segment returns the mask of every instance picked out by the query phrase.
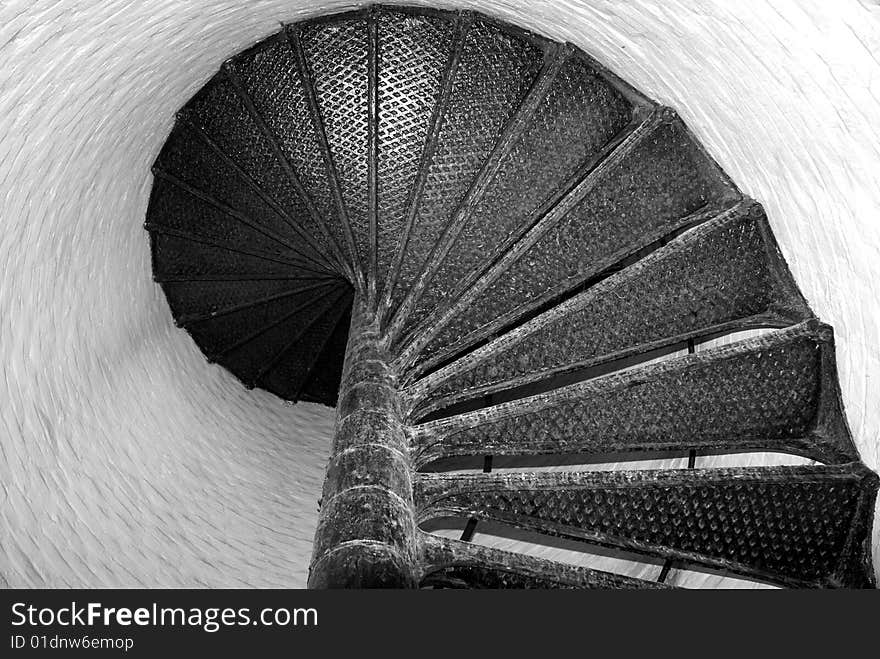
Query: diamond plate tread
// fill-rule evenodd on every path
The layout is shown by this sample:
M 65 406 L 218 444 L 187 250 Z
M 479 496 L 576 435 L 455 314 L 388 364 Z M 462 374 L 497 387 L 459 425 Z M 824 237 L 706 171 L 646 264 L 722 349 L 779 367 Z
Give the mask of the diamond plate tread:
M 319 132 L 319 126 L 312 115 L 301 67 L 285 30 L 231 60 L 225 66 L 233 73 L 264 123 L 280 153 L 292 171 L 304 199 L 310 205 L 301 222 L 310 226 L 313 237 L 324 244 L 326 234 L 332 235 L 333 245 L 327 248 L 341 255 L 349 265 L 355 263 L 355 259 L 348 251 L 348 240 L 333 193 Z M 312 212 L 317 218 L 307 216 Z
M 421 533 L 424 549 L 422 587 L 429 586 L 445 588 L 498 589 L 660 589 L 672 588 L 667 585 L 510 552 Z
M 398 239 L 405 229 L 411 191 L 415 184 L 433 113 L 439 99 L 444 75 L 452 50 L 456 16 L 415 15 L 411 13 L 383 10 L 378 17 L 379 50 L 378 75 L 378 263 L 377 284 L 384 282 L 394 259 Z
M 279 322 L 313 306 L 325 299 L 338 284 L 328 282 L 317 288 L 306 288 L 290 292 L 281 297 L 250 305 L 244 308 L 204 319 L 187 322 L 185 327 L 202 350 L 210 359 L 214 359 L 247 338 L 256 334 L 266 327 Z
M 307 201 L 300 192 L 279 157 L 271 137 L 265 135 L 232 82 L 225 73 L 221 72 L 196 94 L 179 113 L 178 118 L 195 127 L 205 140 L 233 162 L 259 191 L 261 196 L 270 200 L 295 232 L 295 240 L 308 239 L 325 258 L 332 258 L 333 249 L 316 223 Z
M 263 326 L 253 333 L 241 339 L 231 347 L 227 347 L 223 353 L 213 359 L 237 377 L 249 388 L 253 388 L 268 369 L 275 365 L 278 358 L 291 342 L 304 334 L 315 322 L 340 303 L 349 290 L 348 285 L 334 287 L 326 295 L 307 306 L 297 309 L 292 313 Z
M 776 244 L 762 208 L 751 200 L 679 237 L 642 260 L 416 383 L 406 395 L 424 411 L 437 409 L 461 400 L 518 386 L 565 372 L 683 342 L 687 339 L 735 329 L 793 325 L 813 316 L 796 286 Z
M 543 66 L 544 50 L 537 42 L 483 20 L 475 20 L 466 35 L 434 152 L 427 166 L 427 174 L 413 223 L 399 248 L 405 250 L 390 298 L 391 310 L 396 309 L 422 270 L 432 250 L 446 227 L 454 210 L 461 202 L 501 136 L 506 125 L 512 119 Z
M 317 361 L 321 368 L 313 368 L 311 376 L 305 385 L 299 398 L 301 401 L 317 403 L 332 407 L 336 407 L 342 374 L 351 318 L 351 308 L 349 307 L 338 323 Z
M 292 231 L 289 222 L 260 196 L 239 173 L 189 127 L 184 123 L 177 123 L 153 166 L 157 178 L 165 178 L 175 181 L 179 187 L 186 187 L 204 205 L 211 205 L 216 208 L 229 209 L 237 217 L 228 219 L 227 224 L 236 220 L 242 224 L 249 224 L 301 256 L 316 263 L 325 263 L 326 259 Z M 156 224 L 166 224 L 164 218 L 151 207 L 147 217 Z
M 473 476 L 420 474 L 415 486 L 415 499 L 421 521 L 442 516 L 464 516 L 492 520 L 537 532 L 581 540 L 720 569 L 789 586 L 828 587 L 873 587 L 868 541 L 879 477 L 860 463 L 830 466 L 606 472 L 555 472 Z
M 411 434 L 418 466 L 442 457 L 488 454 L 501 455 L 567 454 L 704 449 L 738 450 L 759 449 L 788 452 L 829 463 L 848 462 L 859 459 L 844 421 L 837 385 L 831 328 L 811 320 L 797 326 L 734 344 L 644 366 L 477 411 L 415 426 Z
M 299 251 L 289 247 L 274 236 L 265 234 L 258 225 L 249 223 L 248 219 L 234 216 L 198 198 L 171 182 L 158 177 L 154 183 L 148 210 L 146 228 L 153 233 L 162 233 L 257 257 L 272 261 L 315 270 L 317 265 L 303 258 Z
M 273 366 L 267 369 L 257 382 L 258 386 L 288 401 L 297 402 L 304 387 L 315 368 L 324 369 L 328 367 L 319 360 L 343 315 L 350 314 L 353 294 L 349 291 L 328 310 L 311 324 L 298 336 L 292 337 L 290 342 L 277 357 Z
M 633 116 L 634 107 L 595 67 L 592 61 L 577 52 L 571 52 L 515 144 L 503 158 L 497 173 L 480 199 L 469 212 L 464 227 L 407 321 L 407 328 L 417 327 L 441 303 L 470 286 L 472 278 L 462 276 L 480 269 L 507 249 L 538 219 L 540 210 L 549 202 L 562 194 L 575 174 L 594 162 L 607 144 L 627 127 Z
M 370 121 L 369 96 L 369 25 L 366 17 L 354 17 L 300 24 L 300 39 L 318 104 L 324 129 L 358 253 L 355 265 L 359 264 L 364 272 L 371 252 L 370 235 L 369 127 Z
M 735 204 L 741 196 L 699 145 L 682 122 L 666 108 L 647 120 L 648 128 L 620 145 L 609 163 L 594 169 L 572 193 L 573 208 L 564 202 L 533 229 L 456 304 L 456 313 L 445 326 L 432 321 L 431 330 L 437 333 L 418 358 L 420 362 L 460 350 L 579 285 L 633 253 L 691 223 L 706 220 Z

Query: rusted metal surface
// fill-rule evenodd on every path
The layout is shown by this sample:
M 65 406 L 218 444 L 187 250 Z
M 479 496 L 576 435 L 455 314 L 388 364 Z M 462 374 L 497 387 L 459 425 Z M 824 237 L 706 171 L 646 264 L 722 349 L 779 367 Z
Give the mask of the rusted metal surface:
M 414 362 L 438 359 L 464 349 L 577 286 L 658 239 L 707 220 L 736 203 L 740 196 L 713 162 L 708 158 L 676 115 L 667 108 L 656 110 L 544 217 L 492 267 L 487 269 L 468 291 L 435 318 L 403 352 L 400 361 L 407 368 Z
M 857 462 L 832 466 L 654 471 L 520 474 L 461 476 L 422 474 L 416 482 L 416 499 L 421 519 L 444 515 L 465 515 L 492 520 L 553 535 L 574 538 L 728 570 L 790 586 L 825 587 L 872 587 L 873 575 L 866 557 L 865 544 L 879 477 Z
M 309 583 L 313 587 L 646 588 L 664 585 L 440 537 L 424 529 L 441 517 L 464 517 L 468 542 L 483 519 L 521 530 L 634 552 L 665 566 L 700 566 L 790 587 L 868 587 L 874 584 L 867 543 L 878 478 L 858 461 L 840 400 L 832 330 L 815 317 L 792 279 L 761 206 L 741 194 L 672 109 L 656 105 L 578 49 L 474 13 L 378 6 L 294 24 L 229 60 L 183 109 L 154 167 L 155 178 L 148 213 L 155 279 L 162 285 L 177 324 L 186 329 L 209 359 L 224 366 L 249 387 L 261 387 L 287 400 L 337 406 L 336 436 L 324 486 Z M 640 454 L 674 450 L 690 453 L 690 469 L 628 472 L 491 473 L 492 456 L 596 456 L 612 452 Z M 822 462 L 797 467 L 695 468 L 695 451 L 771 450 Z M 766 335 L 695 353 L 697 341 L 754 328 L 774 328 Z M 445 459 L 484 459 L 484 475 L 431 474 Z M 614 372 L 627 361 L 644 360 L 686 346 L 692 354 Z
M 414 587 L 418 584 L 419 561 L 412 493 L 412 470 L 405 431 L 400 418 L 399 397 L 389 365 L 389 355 L 381 346 L 381 331 L 376 320 L 363 303 L 359 302 L 354 306 L 337 411 L 336 435 L 321 499 L 321 509 L 309 579 L 309 587 L 322 588 L 349 587 Z
M 411 434 L 416 464 L 423 465 L 444 457 L 475 455 L 595 454 L 644 451 L 705 450 L 771 450 L 797 454 L 828 463 L 848 462 L 858 458 L 840 411 L 835 373 L 831 366 L 833 343 L 830 328 L 811 321 L 773 334 L 556 389 L 549 392 L 415 426 Z
M 474 397 L 513 388 L 591 366 L 726 331 L 763 327 L 782 327 L 811 318 L 812 314 L 796 287 L 773 239 L 762 208 L 751 202 L 745 202 L 676 239 L 631 266 L 615 273 L 455 362 L 417 381 L 407 392 L 407 399 L 422 401 L 418 410 L 423 414 Z
M 507 152 L 499 155 L 485 185 L 454 218 L 458 231 L 449 235 L 439 249 L 448 253 L 434 265 L 435 272 L 428 273 L 429 280 L 406 322 L 407 328 L 414 328 L 446 298 L 459 294 L 472 284 L 473 272 L 502 253 L 518 240 L 545 208 L 564 192 L 573 176 L 589 168 L 609 141 L 626 129 L 638 109 L 649 105 L 648 99 L 638 99 L 636 106 L 601 71 L 596 63 L 574 49 L 562 47 L 556 55 L 554 64 L 546 68 L 542 88 L 532 90 L 533 103 L 514 134 Z M 462 280 L 462 273 L 471 273 Z
M 463 33 L 453 78 L 440 115 L 436 141 L 423 164 L 426 169 L 423 187 L 412 201 L 412 219 L 400 247 L 403 252 L 392 288 L 388 292 L 390 308 L 396 308 L 410 292 L 431 255 L 435 245 L 447 229 L 451 215 L 468 195 L 497 144 L 504 136 L 505 126 L 512 120 L 541 70 L 549 41 L 528 37 L 494 22 L 468 15 L 463 23 Z
M 378 284 L 382 287 L 392 266 L 399 240 L 403 234 L 419 174 L 422 159 L 428 144 L 451 59 L 455 53 L 457 22 L 452 15 L 424 15 L 389 10 L 379 15 L 379 60 L 383 67 L 378 82 L 378 216 Z
M 424 533 L 420 536 L 424 546 L 422 585 L 437 588 L 574 589 L 651 589 L 664 588 L 661 584 L 600 571 L 552 562 L 547 560 L 439 537 Z

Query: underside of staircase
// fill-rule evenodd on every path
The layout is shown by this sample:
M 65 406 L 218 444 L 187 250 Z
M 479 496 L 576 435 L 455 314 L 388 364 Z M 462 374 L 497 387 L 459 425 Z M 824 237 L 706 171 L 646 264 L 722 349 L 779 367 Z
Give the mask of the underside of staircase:
M 206 356 L 242 381 L 285 399 L 337 406 L 337 431 L 323 493 L 310 577 L 312 587 L 647 588 L 667 585 L 470 543 L 474 525 L 485 523 L 634 554 L 672 566 L 695 566 L 789 587 L 873 587 L 869 540 L 879 478 L 861 463 L 847 426 L 837 379 L 832 328 L 815 317 L 791 276 L 760 204 L 742 195 L 673 110 L 652 102 L 582 51 L 476 13 L 374 6 L 292 24 L 232 59 L 184 106 L 154 166 L 154 182 L 147 215 L 155 279 L 163 288 L 176 323 L 190 334 Z M 610 455 L 663 455 L 689 453 L 692 468 L 621 471 L 529 469 L 529 459 L 584 463 Z M 696 468 L 694 455 L 769 451 L 808 458 L 798 466 Z M 431 533 L 432 522 L 465 519 L 470 530 L 459 540 Z M 706 343 L 747 329 L 763 332 L 722 345 Z M 518 466 L 492 471 L 493 458 Z

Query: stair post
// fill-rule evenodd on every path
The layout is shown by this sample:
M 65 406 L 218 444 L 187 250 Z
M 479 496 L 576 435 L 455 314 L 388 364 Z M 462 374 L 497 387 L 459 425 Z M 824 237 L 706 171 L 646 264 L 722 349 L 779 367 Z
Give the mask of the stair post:
M 400 402 L 389 354 L 382 344 L 376 316 L 358 296 L 354 303 L 337 409 L 336 432 L 323 490 L 308 583 L 310 588 L 414 588 L 418 586 L 418 552 L 412 488 L 412 470 L 406 436 L 400 416 Z

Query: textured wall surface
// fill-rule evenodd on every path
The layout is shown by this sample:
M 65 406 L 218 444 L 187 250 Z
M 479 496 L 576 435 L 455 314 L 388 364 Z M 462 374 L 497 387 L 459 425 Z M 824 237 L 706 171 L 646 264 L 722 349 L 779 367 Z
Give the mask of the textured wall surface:
M 228 57 L 278 28 L 278 23 L 350 4 L 299 0 L 152 0 L 3 0 L 0 8 L 0 414 L 0 586 L 303 586 L 332 424 L 332 411 L 308 405 L 289 407 L 265 393 L 245 391 L 221 368 L 208 365 L 186 333 L 174 328 L 161 291 L 151 282 L 147 237 L 142 227 L 151 179 L 148 169 L 172 125 L 173 113 Z M 880 73 L 880 6 L 873 2 L 644 1 L 464 0 L 433 5 L 474 7 L 578 44 L 651 96 L 676 108 L 743 190 L 764 203 L 784 253 L 813 309 L 836 327 L 841 382 L 850 423 L 865 462 L 880 468 L 880 410 L 875 402 L 880 368 Z M 880 534 L 875 523 L 874 563 L 880 563 Z

